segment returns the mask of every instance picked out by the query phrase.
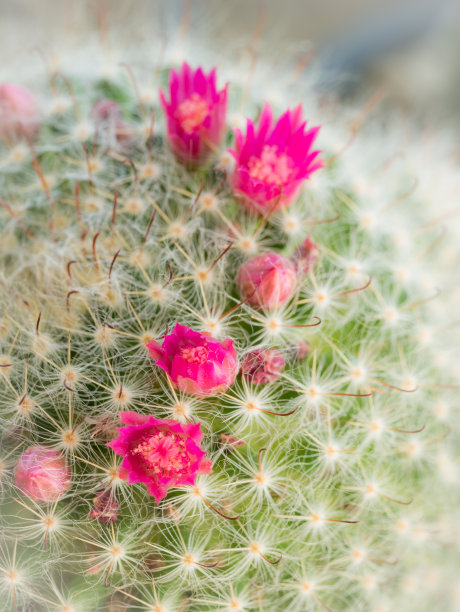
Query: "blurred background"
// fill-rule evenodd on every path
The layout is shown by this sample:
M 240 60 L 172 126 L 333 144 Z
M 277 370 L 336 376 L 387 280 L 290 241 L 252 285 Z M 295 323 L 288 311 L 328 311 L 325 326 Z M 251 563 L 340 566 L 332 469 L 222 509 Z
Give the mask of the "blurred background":
M 428 121 L 452 121 L 460 126 L 460 0 L 162 0 L 60 0 L 0 0 L 0 45 L 3 66 L 0 70 L 0 77 L 23 57 L 37 49 L 62 48 L 66 45 L 84 45 L 87 37 L 101 25 L 101 18 L 109 29 L 118 28 L 120 45 L 136 44 L 140 37 L 160 37 L 164 25 L 189 19 L 189 26 L 199 28 L 209 39 L 211 45 L 220 46 L 224 36 L 229 47 L 245 39 L 263 37 L 266 45 L 281 49 L 312 48 L 323 66 L 322 83 L 325 88 L 349 97 L 383 85 L 392 102 Z

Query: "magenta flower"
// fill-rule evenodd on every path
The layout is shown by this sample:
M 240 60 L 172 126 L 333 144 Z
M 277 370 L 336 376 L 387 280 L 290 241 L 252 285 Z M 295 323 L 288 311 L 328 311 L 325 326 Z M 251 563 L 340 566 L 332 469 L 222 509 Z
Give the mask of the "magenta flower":
M 323 162 L 318 157 L 320 151 L 311 149 L 320 128 L 316 127 L 306 130 L 306 122 L 302 120 L 302 109 L 300 105 L 292 111 L 288 110 L 280 117 L 273 127 L 272 111 L 269 105 L 265 104 L 257 131 L 252 120 L 247 120 L 246 134 L 244 138 L 239 128 L 235 130 L 236 141 L 234 150 L 230 150 L 236 161 L 235 169 L 229 178 L 230 185 L 235 195 L 251 210 L 264 213 L 274 208 L 279 209 L 286 207 L 295 199 L 302 183 L 314 172 L 323 166 Z
M 201 397 L 213 396 L 225 390 L 233 383 L 238 372 L 239 366 L 236 352 L 232 340 L 226 339 L 222 343 L 208 335 L 197 332 L 188 327 L 177 324 L 171 333 L 165 336 L 161 347 L 157 342 L 153 341 L 146 345 L 150 354 L 156 361 L 156 365 L 163 369 L 169 377 L 171 381 L 180 391 Z
M 246 355 L 243 361 L 241 369 L 244 376 L 254 384 L 258 385 L 270 383 L 278 379 L 283 371 L 285 364 L 285 359 L 279 350 L 275 349 L 255 349 Z
M 19 458 L 14 471 L 16 486 L 32 499 L 39 502 L 52 502 L 57 500 L 64 494 L 71 484 L 71 474 L 65 458 L 60 452 L 42 445 L 34 445 L 25 450 Z
M 202 450 L 199 444 L 202 440 L 201 423 L 183 424 L 171 419 L 159 419 L 130 411 L 120 413 L 120 418 L 125 427 L 118 428 L 119 436 L 107 444 L 117 454 L 123 456 L 122 467 L 129 483 L 144 483 L 150 495 L 154 497 L 158 503 L 166 496 L 169 488 L 187 485 L 193 485 L 198 474 L 212 472 L 212 465 L 209 459 L 204 458 L 206 452 Z
M 16 85 L 8 83 L 4 83 L 0 85 L 0 136 L 7 140 L 16 139 L 22 137 L 31 138 L 36 135 L 40 126 L 38 103 L 29 91 Z
M 185 61 L 180 71 L 171 70 L 169 84 L 170 101 L 166 100 L 164 93 L 160 89 L 160 100 L 165 112 L 167 121 L 167 130 L 170 146 L 175 156 L 183 163 L 193 166 L 199 165 L 209 157 L 219 145 L 225 130 L 227 99 L 227 85 L 218 92 L 216 84 L 216 68 L 206 75 L 201 67 L 193 71 Z
M 241 295 L 250 305 L 268 310 L 282 306 L 293 296 L 297 281 L 297 275 L 295 266 L 289 259 L 277 253 L 269 252 L 257 256 L 244 263 L 238 270 L 237 283 Z

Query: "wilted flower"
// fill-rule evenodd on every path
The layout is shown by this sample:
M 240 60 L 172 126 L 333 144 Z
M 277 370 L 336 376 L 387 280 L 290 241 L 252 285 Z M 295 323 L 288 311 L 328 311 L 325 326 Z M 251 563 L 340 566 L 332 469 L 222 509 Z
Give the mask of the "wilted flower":
M 222 443 L 228 446 L 235 447 L 242 446 L 246 445 L 245 444 L 244 440 L 238 439 L 237 437 L 223 433 L 220 434 L 220 435 Z
M 244 138 L 240 129 L 235 130 L 235 149 L 230 151 L 236 160 L 235 169 L 228 179 L 234 194 L 250 209 L 262 213 L 269 211 L 272 207 L 277 210 L 290 204 L 297 195 L 303 181 L 324 164 L 318 158 L 320 151 L 311 149 L 320 128 L 315 127 L 306 131 L 306 122 L 302 120 L 302 110 L 300 105 L 292 111 L 288 110 L 280 117 L 273 127 L 272 109 L 265 103 L 257 131 L 252 120 L 247 120 L 246 134 Z
M 297 275 L 295 266 L 289 259 L 275 252 L 268 252 L 257 256 L 244 263 L 239 269 L 237 276 L 237 284 L 241 295 L 250 305 L 268 310 L 274 309 L 286 303 L 294 293 L 297 281 Z
M 307 274 L 314 266 L 317 260 L 319 253 L 319 246 L 312 240 L 310 236 L 307 236 L 303 242 L 296 250 L 293 257 L 293 261 L 295 262 L 298 272 L 302 274 Z
M 310 347 L 309 343 L 303 340 L 299 340 L 294 348 L 293 347 L 294 356 L 297 361 L 301 361 L 307 357 L 310 351 Z
M 233 341 L 226 338 L 222 343 L 208 335 L 197 332 L 188 327 L 177 324 L 171 333 L 165 336 L 161 347 L 157 342 L 153 341 L 146 345 L 152 357 L 156 359 L 156 365 L 163 369 L 169 377 L 171 381 L 180 391 L 201 397 L 212 396 L 224 391 L 233 383 L 238 372 L 239 366 L 236 352 L 233 346 Z
M 118 517 L 118 503 L 115 498 L 112 491 L 109 489 L 105 489 L 96 495 L 93 500 L 93 506 L 88 517 L 97 519 L 99 522 L 104 523 L 115 522 Z
M 0 87 L 0 136 L 8 140 L 23 137 L 32 138 L 37 134 L 40 125 L 38 104 L 35 99 L 29 91 L 16 85 L 9 83 L 3 83 Z
M 164 498 L 170 488 L 194 484 L 197 475 L 212 472 L 211 461 L 204 458 L 206 453 L 200 446 L 202 435 L 200 423 L 183 424 L 171 419 L 159 419 L 130 411 L 121 413 L 120 418 L 125 427 L 118 428 L 119 436 L 107 444 L 118 454 L 123 456 L 122 467 L 129 483 L 144 483 L 150 495 L 154 497 L 158 503 Z
M 14 472 L 16 484 L 24 493 L 34 500 L 40 502 L 50 502 L 55 501 L 61 497 L 69 487 L 71 483 L 71 474 L 65 458 L 60 452 L 42 445 L 36 445 L 28 448 L 19 458 L 16 466 Z
M 225 130 L 227 99 L 227 86 L 218 92 L 216 84 L 216 70 L 214 69 L 206 76 L 201 67 L 194 71 L 185 61 L 180 71 L 171 70 L 169 84 L 170 101 L 166 100 L 164 93 L 160 89 L 160 100 L 166 114 L 168 139 L 173 153 L 180 161 L 189 165 L 198 165 L 213 153 L 219 145 Z
M 275 349 L 255 349 L 245 356 L 242 363 L 241 370 L 244 376 L 254 384 L 258 385 L 272 382 L 278 379 L 285 366 L 285 359 L 279 350 Z

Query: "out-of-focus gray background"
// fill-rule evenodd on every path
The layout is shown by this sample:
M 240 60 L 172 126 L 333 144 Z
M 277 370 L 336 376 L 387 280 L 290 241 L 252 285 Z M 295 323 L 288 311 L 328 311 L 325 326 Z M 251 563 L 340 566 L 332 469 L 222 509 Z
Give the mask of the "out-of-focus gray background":
M 140 27 L 152 22 L 152 36 L 159 36 L 162 21 L 180 23 L 187 11 L 193 14 L 214 44 L 219 45 L 224 30 L 227 42 L 262 35 L 266 45 L 272 40 L 282 54 L 283 46 L 291 48 L 311 43 L 324 65 L 324 85 L 345 95 L 351 95 L 366 88 L 384 86 L 393 102 L 430 120 L 455 120 L 460 125 L 460 0 L 177 0 L 0 0 L 0 50 L 4 69 L 13 66 L 20 54 L 24 56 L 36 49 L 56 49 L 72 40 L 82 45 L 91 28 L 95 29 L 102 13 L 109 28 L 115 24 L 120 32 L 120 45 L 135 44 Z

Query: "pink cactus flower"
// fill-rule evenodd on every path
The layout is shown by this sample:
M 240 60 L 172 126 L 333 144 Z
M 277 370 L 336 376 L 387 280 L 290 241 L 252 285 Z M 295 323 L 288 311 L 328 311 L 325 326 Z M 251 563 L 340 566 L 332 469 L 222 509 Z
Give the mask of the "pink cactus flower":
M 4 83 L 0 85 L 0 136 L 6 140 L 14 140 L 22 137 L 33 138 L 38 132 L 40 126 L 39 111 L 38 105 L 35 99 L 29 91 L 16 85 L 8 83 Z
M 296 198 L 302 183 L 314 172 L 323 166 L 323 162 L 318 157 L 320 151 L 311 149 L 320 128 L 316 127 L 306 130 L 306 123 L 302 118 L 302 109 L 300 105 L 292 111 L 288 110 L 280 117 L 274 126 L 272 111 L 269 105 L 265 104 L 257 131 L 252 120 L 247 120 L 246 134 L 243 138 L 241 130 L 235 129 L 236 142 L 234 150 L 230 150 L 236 161 L 235 168 L 228 181 L 236 197 L 251 210 L 264 214 L 273 209 L 277 210 L 286 207 Z
M 71 483 L 71 473 L 65 458 L 60 452 L 48 447 L 40 445 L 36 445 L 28 448 L 19 458 L 14 471 L 16 486 L 32 499 L 39 502 L 53 502 L 60 498 L 67 490 Z
M 244 357 L 241 369 L 244 376 L 254 384 L 257 385 L 266 384 L 275 381 L 280 377 L 285 365 L 285 359 L 279 350 L 275 349 L 255 349 L 249 353 Z
M 174 386 L 183 392 L 201 397 L 214 396 L 224 391 L 233 383 L 238 372 L 239 366 L 236 352 L 233 346 L 233 341 L 226 338 L 222 343 L 208 335 L 197 332 L 188 327 L 177 324 L 171 333 L 165 336 L 161 347 L 157 342 L 152 341 L 146 345 L 150 354 L 156 361 L 156 365 L 163 369 L 169 377 Z
M 267 310 L 272 310 L 285 304 L 293 296 L 297 282 L 297 274 L 295 266 L 290 260 L 280 254 L 269 252 L 257 256 L 244 263 L 239 269 L 237 276 L 237 284 L 241 295 L 250 305 Z
M 165 497 L 170 488 L 194 484 L 197 475 L 213 471 L 211 461 L 205 458 L 206 452 L 201 449 L 200 444 L 202 438 L 201 423 L 183 424 L 171 419 L 159 419 L 130 411 L 120 413 L 121 422 L 126 426 L 118 428 L 119 436 L 107 444 L 117 454 L 124 457 L 121 466 L 124 470 L 129 484 L 144 483 L 150 495 L 154 497 L 158 503 Z
M 315 266 L 319 253 L 319 246 L 312 240 L 310 236 L 307 236 L 303 243 L 297 248 L 294 254 L 293 259 L 299 274 L 307 274 Z
M 201 67 L 194 71 L 188 64 L 184 62 L 179 72 L 171 70 L 169 85 L 170 102 L 166 100 L 165 94 L 160 89 L 160 100 L 166 114 L 168 139 L 174 155 L 182 162 L 191 166 L 201 165 L 218 147 L 225 131 L 227 99 L 227 84 L 221 91 L 217 90 L 215 68 L 206 76 Z

